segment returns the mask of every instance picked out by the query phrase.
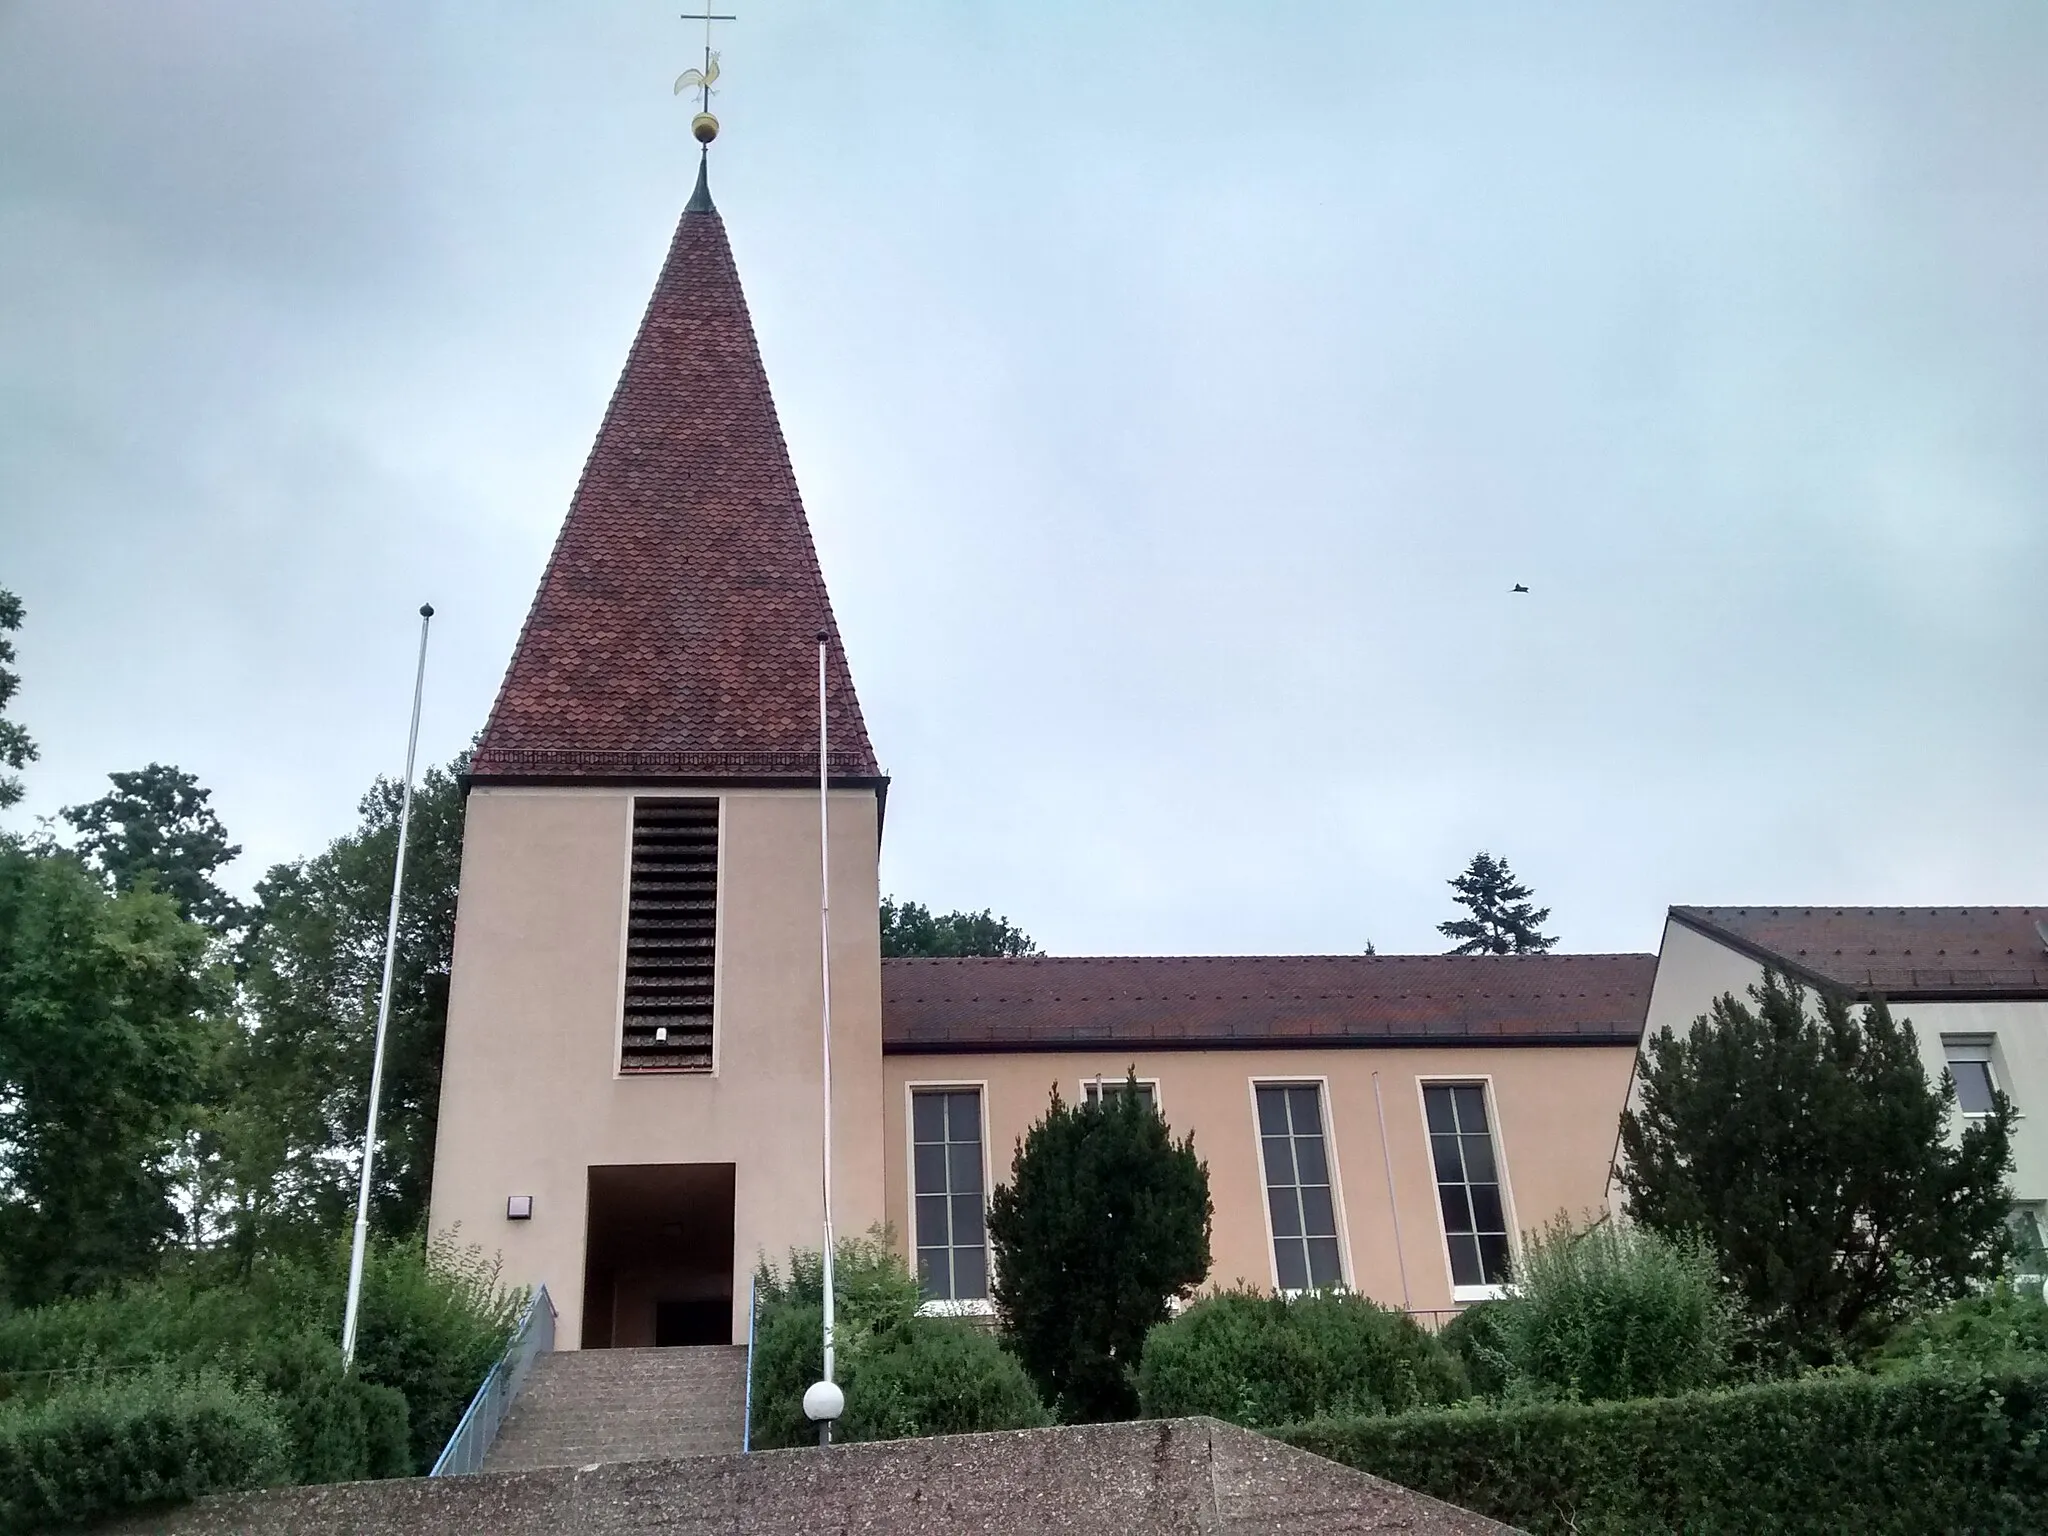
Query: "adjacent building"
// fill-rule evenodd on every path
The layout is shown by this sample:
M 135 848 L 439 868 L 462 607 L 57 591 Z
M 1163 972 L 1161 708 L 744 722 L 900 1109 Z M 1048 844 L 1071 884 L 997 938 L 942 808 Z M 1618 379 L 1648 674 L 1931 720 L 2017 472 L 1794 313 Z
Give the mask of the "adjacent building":
M 1657 960 L 1646 1021 L 1647 1036 L 1668 1028 L 1682 1036 L 1724 994 L 1744 998 L 1768 968 L 1812 990 L 1835 991 L 1861 1002 L 1883 999 L 1896 1016 L 1910 1022 L 1930 1081 L 1946 1070 L 1955 1080 L 1958 1113 L 1964 1117 L 1990 1112 L 1994 1090 L 2007 1094 L 2018 1113 L 2013 1138 L 2016 1215 L 2036 1245 L 2048 1231 L 2048 1083 L 2048 907 L 1706 907 L 1671 907 Z

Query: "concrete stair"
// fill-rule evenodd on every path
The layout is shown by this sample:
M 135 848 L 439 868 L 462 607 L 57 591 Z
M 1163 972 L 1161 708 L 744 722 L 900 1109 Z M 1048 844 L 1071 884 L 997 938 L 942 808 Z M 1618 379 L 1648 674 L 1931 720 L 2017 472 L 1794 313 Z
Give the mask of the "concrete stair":
M 540 1354 L 487 1455 L 484 1470 L 491 1473 L 733 1453 L 740 1451 L 744 1434 L 746 1349 L 738 1346 L 596 1349 Z

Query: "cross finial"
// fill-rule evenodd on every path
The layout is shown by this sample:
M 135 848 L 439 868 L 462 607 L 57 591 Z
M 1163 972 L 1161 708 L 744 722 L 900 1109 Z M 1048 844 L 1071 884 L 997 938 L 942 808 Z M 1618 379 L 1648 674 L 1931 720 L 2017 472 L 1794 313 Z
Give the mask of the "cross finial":
M 720 72 L 717 53 L 711 47 L 713 23 L 736 20 L 734 15 L 713 13 L 710 0 L 703 0 L 704 7 L 700 16 L 684 12 L 682 20 L 703 20 L 705 27 L 703 67 L 686 70 L 675 81 L 674 94 L 679 95 L 692 88 L 700 93 L 699 111 L 692 121 L 693 135 L 706 147 L 716 137 L 719 125 L 709 110 L 709 99 Z

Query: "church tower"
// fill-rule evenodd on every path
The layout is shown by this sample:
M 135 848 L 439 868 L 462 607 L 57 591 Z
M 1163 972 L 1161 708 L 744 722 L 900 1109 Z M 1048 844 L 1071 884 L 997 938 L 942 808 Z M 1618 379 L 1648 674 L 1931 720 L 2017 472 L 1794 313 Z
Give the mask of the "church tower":
M 883 1220 L 882 1080 L 877 865 L 884 780 L 867 737 L 721 217 L 701 168 L 471 765 L 430 1228 L 500 1255 L 507 1284 L 545 1284 L 558 1307 L 561 1348 L 728 1342 L 744 1333 L 747 1278 L 758 1260 L 821 1241 L 818 636 L 828 637 L 835 1222 L 844 1234 Z

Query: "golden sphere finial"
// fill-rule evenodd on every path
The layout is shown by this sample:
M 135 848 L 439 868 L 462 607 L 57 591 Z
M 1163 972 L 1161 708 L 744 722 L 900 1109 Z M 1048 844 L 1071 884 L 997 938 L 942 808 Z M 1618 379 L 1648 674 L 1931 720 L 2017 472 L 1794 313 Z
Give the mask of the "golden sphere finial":
M 719 129 L 719 123 L 715 116 L 707 112 L 701 112 L 692 119 L 691 130 L 695 139 L 701 144 L 707 145 L 716 139 Z

